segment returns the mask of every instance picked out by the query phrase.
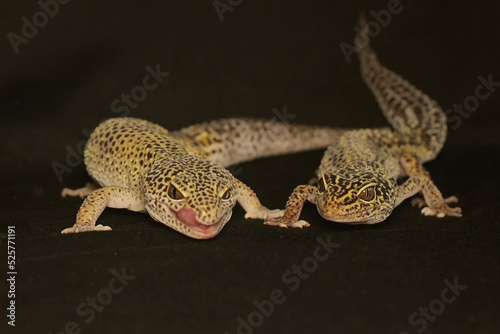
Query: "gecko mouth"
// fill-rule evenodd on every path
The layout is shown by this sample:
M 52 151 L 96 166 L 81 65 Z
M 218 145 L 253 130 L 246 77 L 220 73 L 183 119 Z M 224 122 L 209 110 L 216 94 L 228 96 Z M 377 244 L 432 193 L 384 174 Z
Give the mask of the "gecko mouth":
M 182 222 L 186 226 L 190 228 L 200 239 L 204 239 L 211 238 L 218 234 L 223 224 L 223 218 L 216 223 L 215 224 L 207 225 L 200 223 L 196 217 L 195 211 L 186 207 L 182 207 L 178 212 L 173 212 L 176 216 L 176 218 Z
M 330 212 L 328 213 L 318 210 L 321 216 L 325 219 L 329 221 L 351 225 L 374 224 L 380 222 L 380 221 L 373 220 L 367 217 L 363 219 L 363 215 L 358 212 L 354 213 L 350 213 L 338 212 Z
M 210 225 L 200 223 L 196 217 L 196 214 L 194 210 L 184 207 L 176 212 L 167 205 L 161 202 L 156 204 L 161 207 L 161 210 L 157 210 L 148 206 L 146 208 L 151 217 L 157 221 L 162 223 L 183 234 L 196 239 L 207 239 L 215 237 L 220 232 L 222 228 L 231 216 L 232 212 L 231 210 L 222 215 L 218 221 Z M 181 224 L 185 228 L 179 228 Z M 175 222 L 172 221 L 174 218 Z

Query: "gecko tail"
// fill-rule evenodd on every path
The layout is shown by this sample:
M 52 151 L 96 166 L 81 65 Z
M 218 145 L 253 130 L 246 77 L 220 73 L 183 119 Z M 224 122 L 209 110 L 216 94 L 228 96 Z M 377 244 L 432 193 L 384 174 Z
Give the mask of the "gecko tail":
M 361 53 L 365 49 L 369 48 L 371 40 L 369 35 L 369 31 L 366 19 L 365 13 L 363 11 L 359 13 L 358 22 L 359 32 L 356 36 L 354 40 L 354 43 L 357 53 Z
M 418 156 L 421 161 L 428 161 L 434 159 L 444 145 L 447 133 L 447 127 L 446 116 L 438 103 L 401 76 L 381 64 L 376 53 L 369 45 L 370 41 L 368 24 L 362 13 L 359 18 L 360 30 L 355 39 L 356 46 L 360 63 L 361 76 L 375 97 L 385 117 L 394 129 L 405 138 L 411 138 L 420 148 Z
M 348 130 L 321 126 L 299 125 L 277 120 L 266 120 L 239 118 L 232 118 L 213 121 L 190 126 L 170 133 L 189 153 L 203 157 L 225 167 L 252 160 L 265 157 L 295 153 L 323 148 L 327 147 Z

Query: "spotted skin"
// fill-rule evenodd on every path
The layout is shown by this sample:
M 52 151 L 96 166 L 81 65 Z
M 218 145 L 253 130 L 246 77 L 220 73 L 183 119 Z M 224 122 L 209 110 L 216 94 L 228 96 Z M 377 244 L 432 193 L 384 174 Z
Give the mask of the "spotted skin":
M 282 217 L 268 220 L 264 224 L 285 227 L 302 227 L 310 225 L 305 221 L 299 219 L 305 200 L 315 203 L 321 216 L 327 220 L 349 224 L 372 224 L 382 222 L 392 213 L 393 209 L 407 198 L 420 192 L 425 199 L 413 201 L 422 208 L 422 214 L 440 217 L 451 216 L 461 216 L 461 209 L 457 207 L 452 208 L 447 205 L 459 201 L 455 196 L 445 199 L 422 164 L 435 158 L 442 148 L 446 139 L 447 129 L 446 116 L 437 103 L 406 80 L 380 64 L 374 51 L 368 44 L 369 41 L 365 30 L 364 39 L 356 41 L 363 79 L 374 95 L 384 115 L 393 128 L 367 129 L 353 130 L 345 133 L 329 146 L 322 159 L 318 172 L 317 186 L 300 186 L 295 189 L 286 204 L 285 213 Z M 409 177 L 404 183 L 398 184 L 397 179 L 401 177 Z M 363 19 L 361 25 L 366 27 Z
M 278 121 L 273 121 L 238 118 L 228 119 L 208 122 L 195 125 L 176 131 L 171 134 L 189 153 L 203 157 L 223 166 L 229 166 L 258 158 L 322 148 L 326 147 L 348 130 L 344 129 L 304 125 L 288 124 Z
M 282 216 L 282 210 L 270 210 L 262 205 L 254 192 L 223 167 L 258 157 L 295 152 L 303 150 L 326 147 L 344 131 L 319 127 L 305 126 L 285 126 L 276 122 L 238 119 L 223 120 L 197 125 L 171 133 L 159 125 L 143 120 L 131 118 L 113 118 L 96 127 L 85 148 L 84 159 L 89 174 L 102 188 L 89 184 L 85 187 L 75 190 L 64 188 L 62 196 L 87 196 L 78 212 L 74 226 L 63 230 L 62 233 L 111 230 L 108 226 L 96 225 L 97 220 L 106 207 L 127 209 L 138 212 L 147 212 L 154 219 L 192 238 L 205 239 L 213 237 L 218 234 L 231 217 L 233 208 L 238 201 L 246 212 L 245 218 L 267 219 Z M 237 147 L 244 147 L 246 154 L 236 153 Z M 274 145 L 259 145 L 270 140 L 274 141 Z M 293 146 L 288 142 L 284 143 L 280 138 L 292 141 Z

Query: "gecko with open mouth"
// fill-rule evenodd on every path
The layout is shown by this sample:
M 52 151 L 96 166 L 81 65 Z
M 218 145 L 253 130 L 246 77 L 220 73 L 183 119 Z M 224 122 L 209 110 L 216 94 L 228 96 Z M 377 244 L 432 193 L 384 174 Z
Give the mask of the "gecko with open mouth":
M 271 210 L 263 206 L 254 192 L 242 182 L 237 179 L 223 167 L 258 158 L 323 148 L 333 142 L 344 130 L 324 127 L 286 124 L 276 121 L 241 119 L 228 119 L 195 125 L 176 131 L 170 132 L 154 123 L 134 118 L 112 118 L 100 124 L 91 135 L 84 151 L 84 161 L 89 174 L 99 185 L 91 184 L 75 190 L 64 188 L 61 195 L 86 197 L 77 214 L 75 226 L 64 229 L 62 233 L 111 230 L 110 226 L 96 225 L 96 221 L 106 207 L 127 209 L 138 212 L 146 212 L 154 219 L 192 238 L 207 239 L 216 236 L 230 219 L 233 208 L 238 201 L 246 212 L 245 218 L 267 219 L 282 216 L 283 210 Z
M 349 224 L 372 224 L 384 221 L 402 201 L 420 192 L 425 199 L 415 198 L 411 203 L 423 207 L 422 214 L 440 217 L 451 216 L 461 216 L 461 208 L 447 205 L 458 201 L 457 197 L 444 198 L 425 169 L 422 164 L 435 158 L 442 148 L 446 139 L 447 131 L 447 118 L 438 103 L 400 76 L 380 64 L 376 54 L 370 46 L 366 23 L 363 18 L 360 20 L 363 33 L 358 35 L 355 43 L 360 62 L 362 78 L 374 95 L 385 117 L 393 128 L 350 130 L 341 136 L 326 150 L 317 173 L 317 185 L 301 185 L 295 188 L 286 204 L 285 213 L 282 217 L 267 220 L 264 224 L 285 227 L 299 227 L 310 226 L 306 220 L 299 220 L 305 200 L 315 203 L 320 214 L 325 220 Z M 396 180 L 401 177 L 409 177 L 406 181 L 399 185 Z

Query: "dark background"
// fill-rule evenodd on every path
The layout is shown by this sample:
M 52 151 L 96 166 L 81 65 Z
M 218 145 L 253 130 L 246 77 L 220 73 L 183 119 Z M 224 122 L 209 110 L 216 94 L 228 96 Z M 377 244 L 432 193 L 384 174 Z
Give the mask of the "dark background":
M 425 165 L 444 194 L 459 196 L 464 217 L 438 219 L 422 215 L 406 201 L 383 223 L 372 226 L 347 226 L 322 220 L 313 205 L 307 203 L 301 216 L 312 224 L 304 230 L 267 227 L 257 220 L 244 221 L 244 211 L 236 206 L 231 221 L 217 237 L 206 241 L 192 240 L 152 220 L 148 215 L 107 209 L 98 222 L 113 227 L 113 232 L 61 235 L 61 229 L 71 226 L 82 201 L 78 198 L 61 199 L 62 187 L 80 187 L 89 179 L 82 163 L 58 180 L 51 164 L 66 164 L 67 147 L 75 149 L 85 137 L 82 130 L 91 130 L 104 118 L 122 116 L 112 111 L 110 103 L 142 82 L 146 67 L 157 65 L 170 76 L 129 114 L 153 121 L 173 130 L 202 121 L 239 116 L 272 119 L 274 108 L 296 115 L 292 122 L 348 127 L 373 127 L 387 125 L 374 100 L 360 78 L 357 59 L 348 65 L 339 47 L 340 42 L 352 43 L 358 12 L 386 9 L 388 1 L 244 1 L 220 20 L 211 1 L 141 1 L 131 4 L 120 1 L 70 1 L 15 54 L 6 34 L 20 34 L 23 16 L 30 18 L 41 8 L 35 1 L 2 1 L 0 57 L 1 158 L 0 219 L 4 254 L 6 225 L 17 226 L 17 322 L 8 333 L 60 333 L 68 321 L 75 321 L 83 333 L 237 333 L 237 317 L 245 318 L 256 309 L 252 302 L 268 299 L 274 289 L 282 289 L 286 298 L 254 333 L 415 333 L 423 327 L 409 324 L 409 315 L 439 298 L 445 282 L 455 280 L 468 288 L 426 327 L 425 333 L 498 333 L 500 300 L 498 203 L 499 199 L 499 92 L 495 92 L 453 130 L 438 159 Z M 500 81 L 498 38 L 498 1 L 401 1 L 403 8 L 372 42 L 382 62 L 434 97 L 446 109 L 475 93 L 479 75 Z M 293 187 L 307 182 L 319 164 L 322 151 L 252 161 L 232 169 L 272 208 L 283 207 Z M 78 305 L 107 286 L 112 277 L 111 268 L 136 276 L 89 325 L 75 312 Z M 341 245 L 294 292 L 282 279 L 282 274 L 314 253 L 317 237 L 328 238 Z M 2 309 L 7 306 L 6 292 L 2 289 Z M 2 270 L 6 269 L 6 254 L 2 256 Z

